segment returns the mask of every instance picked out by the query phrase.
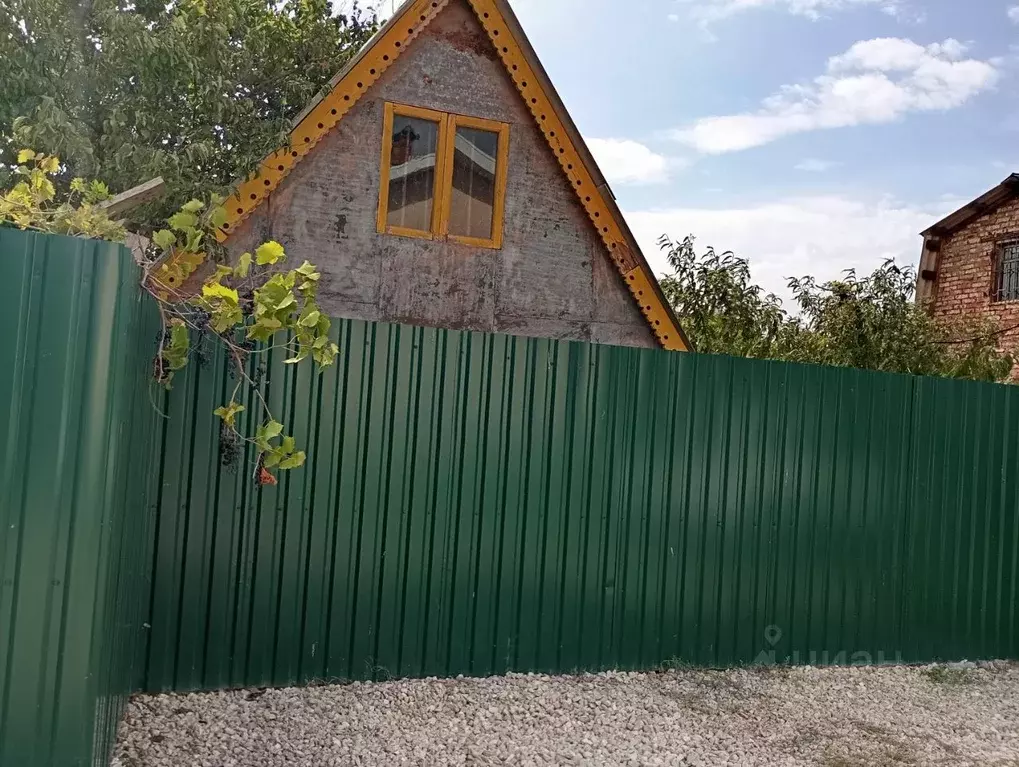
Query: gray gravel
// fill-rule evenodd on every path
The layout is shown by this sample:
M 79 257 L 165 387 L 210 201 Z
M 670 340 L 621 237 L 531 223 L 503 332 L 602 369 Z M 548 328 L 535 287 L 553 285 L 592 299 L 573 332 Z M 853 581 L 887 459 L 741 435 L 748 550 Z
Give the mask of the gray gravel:
M 185 695 L 138 696 L 130 702 L 119 732 L 114 767 L 267 767 L 281 765 L 687 765 L 823 765 L 827 767 L 879 767 L 905 765 L 993 765 L 1019 767 L 1019 666 L 996 662 L 978 667 L 876 668 L 758 668 L 723 671 L 682 670 L 659 673 L 612 673 L 567 677 L 520 675 L 491 679 L 423 680 L 278 690 Z

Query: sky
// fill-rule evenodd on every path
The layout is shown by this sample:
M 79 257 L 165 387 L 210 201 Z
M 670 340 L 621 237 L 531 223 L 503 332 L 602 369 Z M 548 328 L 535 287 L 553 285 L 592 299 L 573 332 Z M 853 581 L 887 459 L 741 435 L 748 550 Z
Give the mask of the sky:
M 848 268 L 869 271 L 888 257 L 915 265 L 922 245 L 918 232 L 1019 169 L 1019 5 L 1016 0 L 510 0 L 519 19 L 608 180 L 648 260 L 659 274 L 667 267 L 656 243 L 663 233 L 677 239 L 692 233 L 699 244 L 748 256 L 755 281 L 787 300 L 786 278 L 808 274 L 828 280 Z

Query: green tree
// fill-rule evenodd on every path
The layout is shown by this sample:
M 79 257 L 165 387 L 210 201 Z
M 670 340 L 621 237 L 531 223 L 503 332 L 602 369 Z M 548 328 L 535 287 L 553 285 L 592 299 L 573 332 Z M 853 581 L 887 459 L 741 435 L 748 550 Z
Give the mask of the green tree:
M 161 174 L 170 192 L 159 202 L 136 212 L 152 226 L 190 199 L 224 191 L 234 182 L 252 171 L 265 156 L 285 142 L 291 120 L 377 29 L 376 17 L 353 1 L 347 13 L 334 15 L 329 0 L 157 0 L 0 0 L 0 160 L 12 166 L 16 149 L 29 145 L 48 155 L 59 154 L 65 165 L 58 179 L 66 184 L 74 177 L 101 177 L 113 190 L 123 190 Z
M 661 244 L 673 272 L 662 280 L 663 291 L 679 316 L 692 341 L 701 352 L 915 374 L 989 381 L 1008 380 L 1015 360 L 1012 349 L 1001 350 L 1001 328 L 989 320 L 941 321 L 914 301 L 916 271 L 888 260 L 863 278 L 847 269 L 840 279 L 819 283 L 812 277 L 791 278 L 788 283 L 796 309 L 789 313 L 778 298 L 752 282 L 748 260 L 731 252 L 719 254 L 711 248 L 698 255 L 693 236 L 677 243 L 663 237 Z
M 660 242 L 672 271 L 661 283 L 665 296 L 681 319 L 683 327 L 700 352 L 746 357 L 767 358 L 772 356 L 780 334 L 787 328 L 788 318 L 778 298 L 752 283 L 748 261 L 729 251 L 720 254 L 710 247 L 702 254 L 696 254 L 694 237 L 689 236 L 677 243 L 664 236 Z

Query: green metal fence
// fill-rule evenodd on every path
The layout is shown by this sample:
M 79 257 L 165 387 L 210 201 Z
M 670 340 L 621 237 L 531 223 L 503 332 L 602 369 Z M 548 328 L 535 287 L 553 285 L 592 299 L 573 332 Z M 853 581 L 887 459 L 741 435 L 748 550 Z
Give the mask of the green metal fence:
M 648 667 L 679 661 L 698 664 L 875 662 L 1019 656 L 1019 481 L 1019 388 L 349 321 L 335 323 L 341 357 L 323 374 L 266 357 L 260 392 L 310 454 L 307 467 L 283 475 L 279 487 L 255 487 L 251 452 L 233 469 L 221 466 L 213 408 L 227 401 L 234 384 L 221 357 L 191 365 L 168 396 L 147 384 L 158 321 L 137 290 L 138 273 L 125 249 L 105 244 L 0 230 L 0 280 L 14 296 L 0 306 L 0 436 L 0 765 L 104 765 L 124 695 L 134 689 L 182 690 L 408 676 Z
M 124 696 L 138 685 L 150 564 L 143 545 L 150 535 L 143 499 L 154 412 L 146 394 L 147 363 L 158 324 L 138 293 L 139 274 L 126 248 L 106 243 L 0 229 L 0 280 L 6 295 L 0 306 L 0 510 L 0 766 L 25 767 L 105 764 Z
M 1016 594 L 1019 541 L 1019 388 L 348 321 L 335 324 L 342 356 L 323 376 L 270 359 L 263 376 L 263 393 L 309 453 L 308 467 L 286 474 L 278 487 L 257 489 L 250 481 L 252 454 L 234 472 L 220 468 L 212 408 L 227 401 L 233 385 L 220 359 L 181 376 L 167 405 L 154 542 L 154 579 L 145 689 L 180 690 L 406 676 L 651 667 L 671 660 L 712 665 L 778 661 L 825 663 L 1017 656 Z

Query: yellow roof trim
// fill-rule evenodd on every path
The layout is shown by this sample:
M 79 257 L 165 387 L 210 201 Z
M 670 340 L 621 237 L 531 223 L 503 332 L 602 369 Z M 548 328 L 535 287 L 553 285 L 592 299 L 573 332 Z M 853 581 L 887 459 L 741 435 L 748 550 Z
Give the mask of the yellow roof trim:
M 328 133 L 382 75 L 423 28 L 448 4 L 448 0 L 417 0 L 401 7 L 399 11 L 332 82 L 331 90 L 300 114 L 290 135 L 288 147 L 276 151 L 263 161 L 258 170 L 238 187 L 232 196 L 224 203 L 228 219 L 216 237 L 222 242 L 274 191 L 289 173 Z
M 632 236 L 588 150 L 546 77 L 529 42 L 503 0 L 468 0 L 569 181 L 662 348 L 687 352 L 690 347 L 648 264 Z M 223 242 L 279 185 L 290 171 L 345 115 L 430 21 L 447 5 L 449 0 L 415 0 L 406 3 L 344 71 L 334 79 L 331 91 L 303 112 L 290 136 L 290 146 L 271 154 L 253 177 L 243 182 L 225 204 L 228 219 L 218 237 Z

